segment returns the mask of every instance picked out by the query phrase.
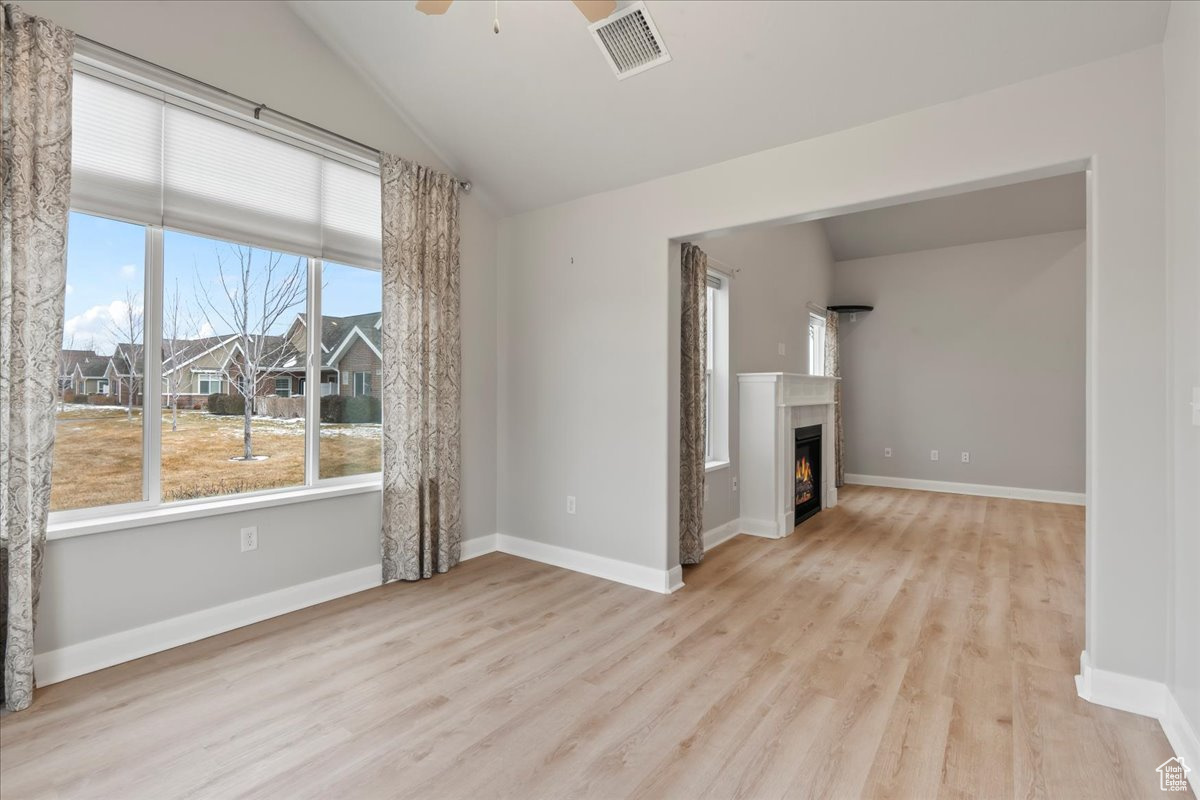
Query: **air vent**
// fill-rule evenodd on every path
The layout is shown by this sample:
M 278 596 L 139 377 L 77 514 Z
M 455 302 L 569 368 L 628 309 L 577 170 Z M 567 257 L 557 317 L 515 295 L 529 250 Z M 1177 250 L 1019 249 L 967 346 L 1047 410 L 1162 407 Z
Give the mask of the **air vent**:
M 670 56 L 643 2 L 639 0 L 605 19 L 593 24 L 589 28 L 618 79 L 623 79 L 670 61 Z

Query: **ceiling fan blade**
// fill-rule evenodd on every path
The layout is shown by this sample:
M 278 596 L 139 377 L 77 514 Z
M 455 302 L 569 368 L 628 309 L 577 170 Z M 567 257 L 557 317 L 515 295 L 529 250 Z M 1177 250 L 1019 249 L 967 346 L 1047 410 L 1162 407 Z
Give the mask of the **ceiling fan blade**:
M 589 22 L 596 22 L 605 18 L 612 14 L 616 9 L 617 4 L 616 0 L 573 0 L 574 4 Z
M 421 12 L 428 15 L 441 15 L 446 13 L 453 0 L 418 0 L 415 5 L 416 9 Z

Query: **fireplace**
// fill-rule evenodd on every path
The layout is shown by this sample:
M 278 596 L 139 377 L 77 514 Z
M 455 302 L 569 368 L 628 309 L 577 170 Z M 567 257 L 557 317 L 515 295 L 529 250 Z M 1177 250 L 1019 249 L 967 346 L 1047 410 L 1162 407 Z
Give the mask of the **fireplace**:
M 795 524 L 798 525 L 806 519 L 822 509 L 821 489 L 822 485 L 821 473 L 822 425 L 795 428 Z

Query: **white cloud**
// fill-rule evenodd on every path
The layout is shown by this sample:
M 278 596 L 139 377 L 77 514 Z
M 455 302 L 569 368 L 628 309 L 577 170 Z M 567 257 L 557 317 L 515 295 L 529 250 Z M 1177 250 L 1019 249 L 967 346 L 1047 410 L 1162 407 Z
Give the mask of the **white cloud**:
M 212 325 L 206 320 L 199 328 L 195 338 L 205 338 L 213 335 L 214 329 Z
M 65 290 L 67 295 L 71 295 L 74 291 L 74 287 L 70 284 L 66 284 L 66 288 Z
M 127 279 L 132 278 L 138 273 L 138 269 L 135 265 L 127 264 L 120 267 L 120 273 L 122 277 Z
M 91 346 L 99 353 L 106 355 L 111 354 L 117 340 L 128 340 L 128 335 L 120 336 L 119 329 L 128 323 L 129 307 L 123 300 L 116 300 L 106 305 L 96 305 L 64 322 L 64 341 L 74 340 L 76 348 Z

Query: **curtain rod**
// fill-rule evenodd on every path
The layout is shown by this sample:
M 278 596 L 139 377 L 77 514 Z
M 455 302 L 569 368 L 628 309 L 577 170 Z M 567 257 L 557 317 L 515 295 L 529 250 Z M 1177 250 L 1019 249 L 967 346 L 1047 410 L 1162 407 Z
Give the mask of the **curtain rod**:
M 272 114 L 291 123 L 320 133 L 378 156 L 382 154 L 381 150 L 315 124 L 269 107 L 264 103 L 260 103 L 224 89 L 205 82 L 103 43 L 78 34 L 74 37 L 91 46 L 143 64 L 186 81 L 199 85 L 212 92 L 253 107 L 253 117 L 258 120 L 262 111 L 268 111 Z M 471 181 L 458 178 L 454 178 L 464 193 L 470 193 L 472 186 Z

